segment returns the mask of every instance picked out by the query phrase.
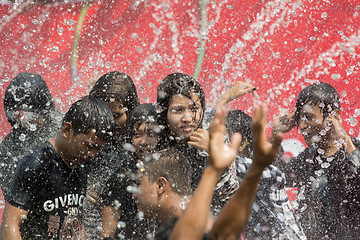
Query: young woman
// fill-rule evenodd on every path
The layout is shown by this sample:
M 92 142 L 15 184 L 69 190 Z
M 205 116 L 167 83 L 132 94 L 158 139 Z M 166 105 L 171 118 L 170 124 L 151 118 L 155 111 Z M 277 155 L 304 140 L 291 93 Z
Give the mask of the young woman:
M 166 144 L 177 148 L 187 159 L 191 165 L 193 173 L 192 178 L 192 188 L 195 190 L 206 165 L 208 144 L 209 139 L 208 132 L 202 128 L 202 122 L 204 117 L 205 103 L 205 95 L 200 83 L 191 76 L 181 73 L 169 74 L 158 86 L 157 99 L 158 111 L 160 114 L 159 123 L 163 126 L 165 139 Z M 213 200 L 213 212 L 216 214 L 235 191 L 239 185 L 234 165 L 232 165 L 225 172 L 220 179 L 215 192 Z

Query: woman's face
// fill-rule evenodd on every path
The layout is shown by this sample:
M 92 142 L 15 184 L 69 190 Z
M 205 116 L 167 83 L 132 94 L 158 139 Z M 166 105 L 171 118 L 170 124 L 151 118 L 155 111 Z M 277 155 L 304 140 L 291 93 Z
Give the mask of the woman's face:
M 190 98 L 180 94 L 174 95 L 171 99 L 168 110 L 167 115 L 167 122 L 170 129 L 176 138 L 183 139 L 189 138 L 190 134 L 198 128 L 200 124 L 201 118 L 202 120 L 203 110 L 201 104 L 199 95 L 194 93 L 190 93 Z
M 119 138 L 124 134 L 125 128 L 125 124 L 127 117 L 127 113 L 121 102 L 118 100 L 116 100 L 109 103 L 108 104 L 109 107 L 113 115 L 116 128 L 115 131 L 115 137 L 121 141 Z
M 151 123 L 144 121 L 139 125 L 135 125 L 133 131 L 132 142 L 135 149 L 136 154 L 140 160 L 144 161 L 146 158 L 157 150 L 157 146 L 159 139 L 158 135 L 154 131 L 155 123 Z

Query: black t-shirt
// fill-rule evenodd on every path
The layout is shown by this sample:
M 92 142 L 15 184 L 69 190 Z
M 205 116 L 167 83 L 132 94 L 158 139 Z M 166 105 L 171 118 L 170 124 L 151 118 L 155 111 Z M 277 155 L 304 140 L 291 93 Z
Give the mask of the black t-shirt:
M 27 217 L 20 226 L 21 235 L 23 239 L 79 239 L 82 233 L 83 223 L 82 217 L 83 213 L 83 206 L 86 196 L 86 176 L 79 171 L 79 168 L 69 168 L 57 153 L 50 143 L 46 142 L 45 144 L 35 148 L 33 153 L 23 158 L 18 167 L 10 192 L 8 202 L 15 207 L 28 211 Z

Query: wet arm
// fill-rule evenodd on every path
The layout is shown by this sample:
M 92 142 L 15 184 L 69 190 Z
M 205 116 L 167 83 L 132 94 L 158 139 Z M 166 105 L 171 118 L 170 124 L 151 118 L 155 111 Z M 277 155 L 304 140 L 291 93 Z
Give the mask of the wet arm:
M 21 240 L 20 228 L 20 224 L 25 217 L 27 216 L 28 212 L 19 208 L 16 207 L 8 203 L 6 203 L 5 210 L 3 216 L 3 221 L 2 219 L 0 238 L 2 240 Z

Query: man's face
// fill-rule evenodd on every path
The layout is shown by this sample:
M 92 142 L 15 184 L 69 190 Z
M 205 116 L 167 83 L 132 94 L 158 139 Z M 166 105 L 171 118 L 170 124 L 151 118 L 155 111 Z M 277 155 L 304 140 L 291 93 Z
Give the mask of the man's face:
M 327 133 L 325 129 L 325 123 L 324 118 L 319 106 L 308 103 L 308 104 L 304 105 L 300 113 L 299 117 L 298 128 L 300 129 L 303 136 L 306 144 L 310 146 L 314 143 L 321 141 L 327 136 Z
M 115 135 L 117 138 L 121 136 L 125 130 L 125 124 L 127 117 L 127 112 L 125 108 L 124 108 L 122 104 L 119 100 L 115 100 L 109 103 L 108 104 L 108 105 L 113 115 L 116 128 L 115 133 Z
M 133 130 L 134 132 L 132 139 L 132 142 L 136 152 L 136 155 L 143 161 L 151 154 L 155 152 L 157 149 L 158 140 L 158 135 L 154 132 L 153 127 L 156 125 L 153 123 L 149 123 L 145 121 L 144 121 L 137 127 L 135 126 Z
M 81 133 L 72 136 L 68 139 L 68 143 L 66 148 L 66 152 L 63 152 L 64 157 L 68 160 L 70 167 L 75 167 L 84 163 L 96 156 L 100 149 L 107 143 L 103 139 L 97 136 L 96 130 L 92 129 L 87 134 Z
M 145 217 L 148 218 L 153 218 L 156 214 L 156 209 L 159 207 L 157 201 L 157 186 L 156 182 L 152 183 L 150 181 L 147 175 L 140 173 L 138 173 L 137 186 L 138 184 L 138 192 L 133 194 L 133 196 L 135 199 L 137 203 L 138 209 L 143 212 Z
M 175 135 L 176 138 L 185 139 L 189 137 L 191 132 L 195 131 L 199 126 L 203 112 L 201 105 L 200 99 L 198 94 L 191 93 L 191 99 L 183 95 L 179 94 L 173 96 L 169 105 L 167 116 L 167 122 L 170 129 Z

